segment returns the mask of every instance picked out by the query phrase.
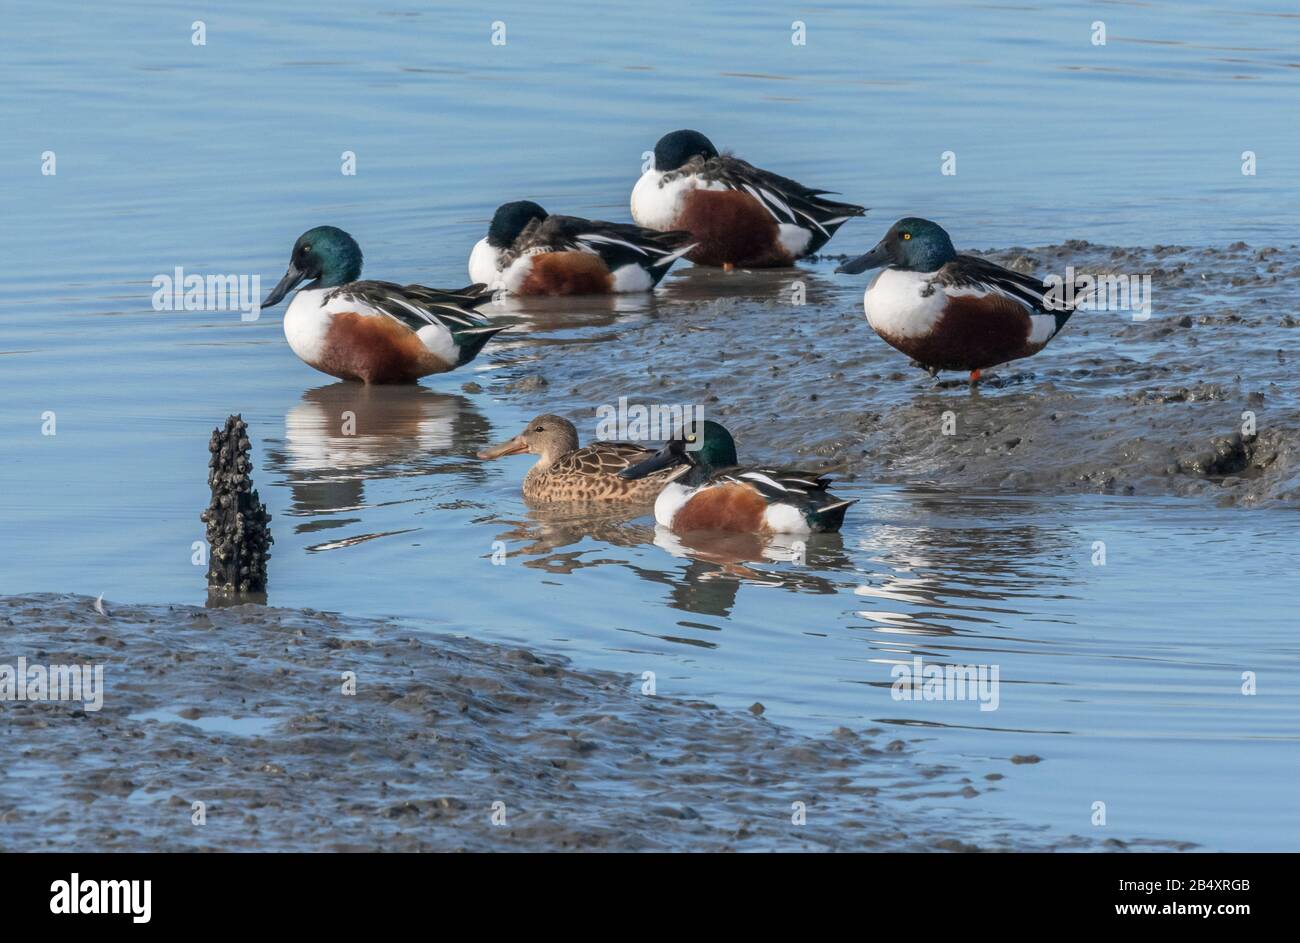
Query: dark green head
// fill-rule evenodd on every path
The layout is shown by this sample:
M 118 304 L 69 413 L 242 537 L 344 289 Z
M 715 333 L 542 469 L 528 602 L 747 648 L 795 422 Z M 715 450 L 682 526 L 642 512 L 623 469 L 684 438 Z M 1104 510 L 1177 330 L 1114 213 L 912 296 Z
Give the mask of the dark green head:
M 363 261 L 359 245 L 347 232 L 332 226 L 319 226 L 305 232 L 295 242 L 286 274 L 263 301 L 261 307 L 266 308 L 276 305 L 288 294 L 304 282 L 311 280 L 310 288 L 332 288 L 357 280 L 361 274 Z
M 936 223 L 922 218 L 909 217 L 898 220 L 874 248 L 867 253 L 838 267 L 836 273 L 858 274 L 869 269 L 885 266 L 907 271 L 933 272 L 954 258 L 957 254 L 946 231 Z
M 637 465 L 619 472 L 619 476 L 626 479 L 638 479 L 664 468 L 676 465 L 682 465 L 693 471 L 697 469 L 704 473 L 714 469 L 733 467 L 738 464 L 734 440 L 728 430 L 720 424 L 709 420 L 689 424 L 652 457 Z

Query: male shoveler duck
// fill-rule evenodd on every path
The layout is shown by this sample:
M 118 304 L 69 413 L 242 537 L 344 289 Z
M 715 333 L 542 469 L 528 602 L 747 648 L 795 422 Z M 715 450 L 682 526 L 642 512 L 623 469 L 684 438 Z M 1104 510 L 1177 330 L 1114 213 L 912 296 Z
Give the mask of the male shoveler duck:
M 1049 297 L 1043 281 L 974 256 L 958 254 L 945 230 L 933 221 L 911 217 L 898 220 L 871 251 L 836 268 L 837 273 L 855 274 L 884 265 L 865 290 L 864 307 L 869 324 L 881 338 L 935 375 L 940 370 L 970 370 L 970 382 L 978 382 L 982 369 L 1037 353 L 1061 330 L 1075 309 Z
M 655 502 L 656 522 L 679 534 L 705 530 L 767 534 L 803 534 L 839 531 L 846 509 L 855 501 L 838 499 L 827 491 L 829 479 L 820 473 L 749 466 L 738 467 L 734 439 L 722 425 L 708 420 L 685 430 L 651 458 L 618 474 L 634 480 L 669 468 L 674 469 Z
M 865 207 L 824 199 L 826 191 L 810 189 L 792 180 L 761 169 L 729 154 L 720 155 L 709 139 L 696 130 L 677 130 L 662 137 L 654 148 L 654 166 L 639 179 L 631 195 L 631 214 L 639 225 L 658 230 L 687 230 L 698 243 L 685 257 L 698 264 L 731 268 L 788 266 L 796 260 L 819 250 L 847 219 L 865 214 Z
M 474 246 L 469 261 L 469 275 L 474 281 L 522 295 L 563 295 L 619 293 L 649 291 L 661 280 L 673 263 L 689 249 L 692 241 L 687 232 L 661 232 L 631 225 L 550 214 L 532 201 L 517 201 L 501 205 L 494 214 L 487 236 Z
M 484 284 L 451 291 L 379 281 L 359 281 L 363 260 L 359 244 L 346 232 L 333 226 L 320 226 L 303 233 L 295 242 L 287 272 L 262 303 L 262 308 L 272 307 L 305 281 L 313 280 L 296 293 L 285 314 L 283 325 L 288 344 L 299 358 L 317 370 L 344 380 L 357 380 L 369 384 L 410 383 L 425 375 L 449 371 L 472 361 L 491 337 L 506 328 L 494 326 L 473 309 L 492 299 Z
M 557 415 L 545 414 L 534 418 L 521 433 L 509 440 L 478 453 L 480 459 L 490 460 L 509 455 L 530 453 L 541 457 L 525 476 L 523 490 L 525 498 L 537 502 L 588 501 L 650 501 L 671 476 L 668 472 L 649 474 L 636 480 L 619 477 L 619 473 L 654 456 L 656 451 L 632 443 L 601 441 L 580 448 L 577 431 L 571 422 Z

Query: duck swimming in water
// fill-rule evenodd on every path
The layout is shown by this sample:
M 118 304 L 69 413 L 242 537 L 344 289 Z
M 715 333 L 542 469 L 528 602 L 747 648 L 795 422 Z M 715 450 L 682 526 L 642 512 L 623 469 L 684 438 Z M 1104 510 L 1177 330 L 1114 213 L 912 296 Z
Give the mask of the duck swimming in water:
M 669 481 L 663 486 L 655 502 L 655 521 L 677 533 L 711 530 L 763 534 L 802 534 L 839 531 L 852 500 L 840 500 L 827 491 L 830 481 L 821 473 L 738 465 L 734 441 L 726 427 L 707 419 L 682 433 L 649 459 L 619 473 L 622 478 L 637 479 L 672 468 Z
M 524 477 L 523 490 L 525 498 L 535 502 L 602 501 L 648 502 L 653 499 L 671 476 L 668 472 L 649 474 L 636 480 L 620 477 L 619 473 L 652 457 L 655 450 L 631 443 L 600 441 L 580 448 L 577 431 L 571 422 L 557 415 L 545 414 L 532 419 L 521 433 L 507 441 L 478 453 L 480 459 L 490 460 L 509 455 L 529 453 L 540 456 L 539 460 Z
M 469 259 L 470 279 L 519 295 L 570 295 L 642 292 L 652 290 L 672 266 L 693 244 L 689 232 L 661 232 L 629 224 L 589 220 L 573 216 L 551 215 L 531 200 L 504 204 L 496 210 L 486 237 L 476 244 Z
M 762 169 L 729 154 L 720 154 L 709 139 L 695 130 L 678 130 L 662 136 L 654 148 L 654 164 L 637 182 L 631 196 L 631 215 L 639 225 L 662 231 L 686 229 L 697 243 L 685 256 L 697 264 L 727 269 L 784 266 L 819 250 L 848 219 L 865 214 L 865 207 L 826 199 L 828 191 L 812 189 L 790 179 Z
M 490 338 L 506 328 L 493 325 L 473 309 L 491 300 L 491 294 L 482 283 L 451 291 L 388 282 L 359 280 L 363 261 L 359 245 L 347 232 L 332 226 L 320 226 L 303 233 L 294 244 L 287 272 L 260 306 L 270 309 L 304 282 L 309 283 L 296 292 L 283 319 L 284 334 L 296 356 L 315 369 L 338 378 L 371 384 L 410 383 L 425 375 L 449 371 L 472 361 Z

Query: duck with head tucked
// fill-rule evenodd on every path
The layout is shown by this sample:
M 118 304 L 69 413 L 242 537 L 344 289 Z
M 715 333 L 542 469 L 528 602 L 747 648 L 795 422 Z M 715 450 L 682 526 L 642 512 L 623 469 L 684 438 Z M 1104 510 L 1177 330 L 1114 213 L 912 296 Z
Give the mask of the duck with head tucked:
M 692 262 L 726 269 L 789 266 L 796 260 L 818 251 L 844 222 L 867 211 L 862 206 L 825 199 L 829 191 L 813 189 L 728 154 L 720 154 L 709 139 L 698 131 L 683 129 L 664 135 L 653 148 L 654 165 L 637 181 L 631 196 L 631 214 L 639 225 L 658 230 L 687 230 L 697 243 L 685 256 Z
M 284 334 L 296 356 L 315 369 L 338 378 L 371 384 L 410 383 L 425 375 L 449 371 L 472 361 L 490 338 L 506 328 L 494 325 L 473 309 L 491 300 L 491 294 L 482 283 L 451 291 L 388 282 L 359 280 L 363 263 L 362 250 L 350 234 L 333 226 L 319 226 L 305 232 L 295 241 L 287 271 L 260 306 L 270 308 L 307 281 L 294 296 L 283 319 Z
M 675 261 L 693 246 L 690 233 L 674 231 L 661 232 L 633 225 L 549 214 L 538 204 L 530 201 L 517 201 L 501 205 L 494 214 L 487 235 L 474 246 L 469 261 L 469 277 L 494 289 L 503 289 L 519 295 L 569 295 L 641 292 L 653 290 Z
M 769 534 L 801 534 L 835 532 L 841 528 L 846 510 L 855 500 L 841 500 L 827 491 L 830 479 L 816 472 L 738 465 L 734 439 L 725 427 L 708 419 L 685 429 L 651 458 L 620 473 L 620 477 L 636 479 L 670 469 L 670 477 L 655 501 L 656 522 L 679 534 L 700 531 Z
M 511 439 L 478 453 L 480 459 L 489 460 L 508 455 L 531 453 L 540 459 L 526 474 L 523 485 L 524 498 L 532 502 L 609 501 L 650 502 L 671 476 L 669 472 L 650 474 L 635 480 L 620 477 L 619 473 L 653 456 L 654 450 L 633 443 L 601 441 L 580 448 L 577 431 L 571 422 L 557 415 L 543 414 L 530 421 L 523 431 Z

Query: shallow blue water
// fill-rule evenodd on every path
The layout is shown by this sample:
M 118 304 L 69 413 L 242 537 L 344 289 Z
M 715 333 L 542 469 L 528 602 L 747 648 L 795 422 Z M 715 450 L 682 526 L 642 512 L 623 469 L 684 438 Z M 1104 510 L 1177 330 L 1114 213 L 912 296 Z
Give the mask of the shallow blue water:
M 1293 619 L 1300 557 L 1290 517 L 1170 501 L 964 495 L 847 484 L 844 496 L 861 498 L 841 538 L 812 541 L 806 563 L 723 564 L 677 557 L 655 543 L 650 523 L 556 522 L 528 514 L 517 495 L 523 460 L 483 467 L 470 456 L 546 407 L 464 390 L 544 355 L 547 336 L 617 338 L 618 319 L 641 316 L 636 301 L 615 318 L 575 304 L 573 324 L 495 347 L 468 370 L 426 381 L 422 390 L 366 394 L 302 367 L 284 344 L 277 309 L 248 324 L 231 312 L 157 312 L 149 305 L 157 273 L 281 273 L 293 237 L 313 224 L 336 223 L 358 236 L 372 277 L 462 285 L 466 255 L 497 202 L 526 197 L 569 212 L 621 219 L 645 152 L 669 128 L 694 125 L 747 158 L 874 207 L 831 242 L 830 251 L 855 251 L 904 212 L 944 220 L 959 245 L 1035 244 L 1069 238 L 1142 245 L 1288 242 L 1294 238 L 1299 134 L 1291 119 L 1300 75 L 1300 20 L 1293 14 L 1175 5 L 977 7 L 945 3 L 723 7 L 500 4 L 490 16 L 393 3 L 372 14 L 348 6 L 233 3 L 207 14 L 132 3 L 103 12 L 57 4 L 19 5 L 0 44 L 3 190 L 0 297 L 0 592 L 72 590 L 129 601 L 201 602 L 203 570 L 190 562 L 206 497 L 207 434 L 232 409 L 244 412 L 257 444 L 257 483 L 275 518 L 271 603 L 402 617 L 416 624 L 566 651 L 582 664 L 657 674 L 658 691 L 743 707 L 760 700 L 772 718 L 810 732 L 877 725 L 976 779 L 995 771 L 1008 777 L 975 800 L 994 814 L 1061 833 L 1187 840 L 1218 848 L 1294 849 L 1300 694 Z M 1000 667 L 1000 707 L 892 700 L 890 666 L 913 658 Z M 334 416 L 353 409 L 368 435 L 337 436 Z M 205 16 L 207 46 L 191 45 L 191 22 Z M 1089 825 L 1094 801 L 1107 802 L 1107 828 Z M 807 24 L 807 46 L 790 44 L 792 19 Z M 1240 694 L 1244 671 L 1257 672 L 1258 695 Z M 506 23 L 506 46 L 490 44 L 492 20 Z M 956 152 L 957 175 L 940 174 L 942 152 Z M 42 152 L 56 152 L 57 175 L 41 175 Z M 342 152 L 356 153 L 357 175 L 340 174 Z M 1241 174 L 1244 150 L 1257 153 L 1257 175 Z M 1107 45 L 1090 43 L 1095 19 L 1105 20 Z M 1096 540 L 1107 544 L 1106 566 L 1092 565 Z M 495 540 L 509 552 L 503 567 L 490 562 Z M 49 411 L 58 434 L 41 435 Z

